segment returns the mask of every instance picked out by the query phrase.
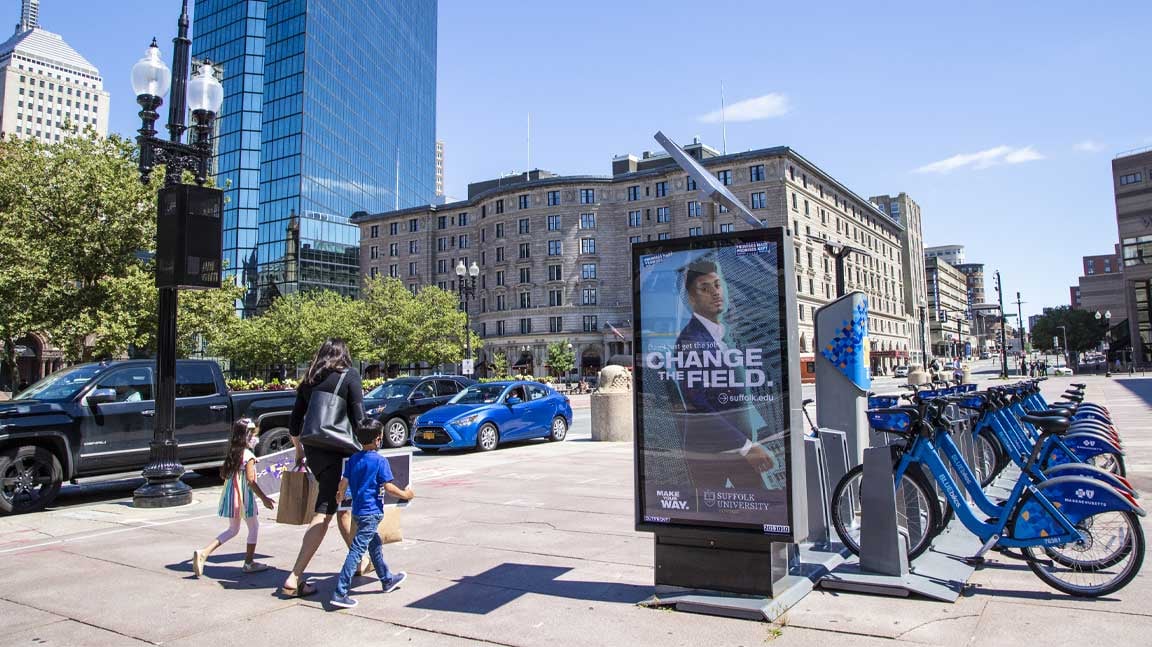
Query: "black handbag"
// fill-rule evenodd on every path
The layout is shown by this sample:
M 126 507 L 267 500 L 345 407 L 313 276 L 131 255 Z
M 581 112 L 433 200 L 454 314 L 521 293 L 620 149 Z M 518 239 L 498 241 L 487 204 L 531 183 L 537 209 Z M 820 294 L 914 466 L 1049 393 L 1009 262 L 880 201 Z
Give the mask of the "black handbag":
M 347 453 L 352 453 L 362 450 L 360 444 L 356 441 L 347 411 L 347 402 L 340 395 L 342 384 L 347 372 L 341 372 L 335 391 L 331 393 L 314 389 L 311 393 L 307 410 L 302 423 L 300 442 L 305 445 Z

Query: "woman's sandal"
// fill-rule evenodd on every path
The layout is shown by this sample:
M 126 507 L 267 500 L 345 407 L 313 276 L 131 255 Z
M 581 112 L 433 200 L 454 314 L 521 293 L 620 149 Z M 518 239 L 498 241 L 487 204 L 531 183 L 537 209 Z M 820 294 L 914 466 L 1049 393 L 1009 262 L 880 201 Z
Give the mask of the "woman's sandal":
M 308 597 L 317 593 L 318 589 L 315 585 L 308 581 L 306 581 L 296 587 L 291 587 L 281 586 L 281 592 L 284 596 L 298 598 Z

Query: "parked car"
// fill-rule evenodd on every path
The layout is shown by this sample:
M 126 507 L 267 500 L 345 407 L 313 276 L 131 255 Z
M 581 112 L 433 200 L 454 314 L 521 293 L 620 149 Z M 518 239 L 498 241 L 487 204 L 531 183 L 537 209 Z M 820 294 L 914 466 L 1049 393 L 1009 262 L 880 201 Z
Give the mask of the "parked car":
M 48 506 L 58 494 L 63 481 L 99 475 L 139 471 L 146 465 L 154 432 L 156 405 L 153 393 L 155 362 L 150 359 L 74 365 L 45 377 L 9 401 L 0 402 L 0 514 L 32 512 Z M 205 466 L 222 463 L 233 420 L 249 416 L 262 428 L 256 454 L 272 453 L 291 446 L 287 428 L 296 393 L 289 391 L 230 393 L 218 365 L 210 360 L 179 360 L 176 365 L 176 437 L 179 442 L 179 457 L 184 466 Z
M 466 387 L 476 382 L 464 376 L 442 375 L 397 378 L 387 381 L 365 394 L 364 403 L 366 415 L 380 420 L 384 426 L 384 446 L 391 448 L 404 446 L 410 441 L 413 424 L 417 416 L 435 407 L 445 404 Z
M 1072 368 L 1065 366 L 1054 368 L 1052 373 L 1056 376 L 1071 376 L 1075 373 Z
M 572 422 L 572 408 L 568 398 L 546 385 L 530 381 L 504 381 L 475 384 L 462 391 L 447 404 L 433 409 L 419 416 L 412 439 L 413 445 L 428 453 L 433 453 L 446 448 L 475 448 L 482 451 L 495 449 L 500 442 L 545 437 L 552 441 L 563 441 Z
M 908 377 L 909 370 L 908 366 L 895 366 L 893 369 L 893 376 L 897 378 L 904 378 Z

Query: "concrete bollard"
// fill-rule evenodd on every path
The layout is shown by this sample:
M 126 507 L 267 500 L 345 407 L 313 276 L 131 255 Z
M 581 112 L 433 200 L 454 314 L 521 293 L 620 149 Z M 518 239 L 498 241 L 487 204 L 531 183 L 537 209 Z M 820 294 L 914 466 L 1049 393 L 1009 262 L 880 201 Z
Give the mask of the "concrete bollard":
M 591 412 L 591 436 L 593 441 L 608 441 L 631 442 L 634 438 L 634 428 L 631 374 L 623 366 L 609 365 L 600 371 L 599 378 L 600 389 L 590 396 Z

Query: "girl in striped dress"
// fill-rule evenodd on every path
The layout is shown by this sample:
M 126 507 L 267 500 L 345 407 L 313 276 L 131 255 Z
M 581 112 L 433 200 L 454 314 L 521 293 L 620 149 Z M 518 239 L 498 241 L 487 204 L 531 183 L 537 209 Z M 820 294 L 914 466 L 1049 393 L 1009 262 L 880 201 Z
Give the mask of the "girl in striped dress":
M 257 482 L 255 464 L 257 460 L 252 450 L 256 445 L 258 428 L 250 418 L 241 418 L 234 423 L 227 453 L 220 474 L 225 480 L 218 508 L 219 516 L 230 519 L 229 527 L 203 549 L 194 551 L 192 562 L 193 570 L 197 577 L 202 576 L 204 565 L 209 555 L 239 533 L 241 520 L 247 525 L 247 543 L 243 573 L 253 573 L 267 570 L 267 565 L 254 561 L 254 557 L 258 534 L 259 520 L 257 502 L 258 497 L 267 509 L 274 509 L 274 503 L 260 488 Z

